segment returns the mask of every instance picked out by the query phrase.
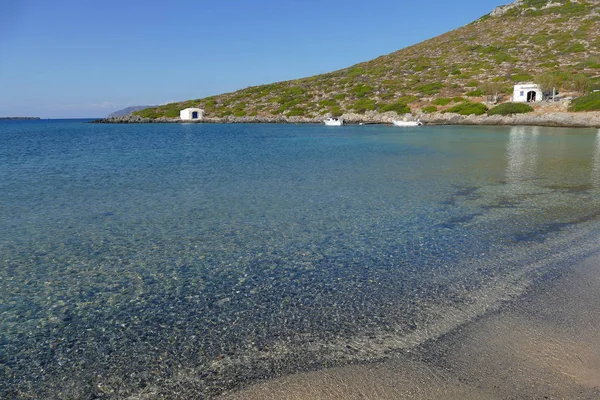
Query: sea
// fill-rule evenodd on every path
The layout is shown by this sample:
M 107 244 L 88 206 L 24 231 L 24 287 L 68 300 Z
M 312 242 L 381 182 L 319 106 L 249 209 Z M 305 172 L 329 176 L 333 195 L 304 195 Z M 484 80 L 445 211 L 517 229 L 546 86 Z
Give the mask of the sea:
M 91 124 L 86 120 L 43 120 L 39 121 L 0 121 L 0 399 L 168 399 L 211 398 L 258 382 L 298 372 L 382 360 L 440 339 L 454 330 L 519 299 L 538 284 L 557 276 L 582 257 L 598 251 L 600 208 L 600 130 L 532 127 L 430 126 L 403 128 L 381 125 L 330 127 L 307 124 Z

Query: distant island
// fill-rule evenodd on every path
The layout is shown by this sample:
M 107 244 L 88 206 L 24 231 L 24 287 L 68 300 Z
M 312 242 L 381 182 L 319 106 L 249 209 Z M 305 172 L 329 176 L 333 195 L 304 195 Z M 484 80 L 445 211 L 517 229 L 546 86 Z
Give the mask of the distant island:
M 40 117 L 0 117 L 0 120 L 40 120 Z
M 133 113 L 134 112 L 143 110 L 147 108 L 155 107 L 157 106 L 150 105 L 146 106 L 134 106 L 128 107 L 124 109 L 116 111 L 108 115 L 109 119 L 111 117 L 119 117 L 128 115 Z

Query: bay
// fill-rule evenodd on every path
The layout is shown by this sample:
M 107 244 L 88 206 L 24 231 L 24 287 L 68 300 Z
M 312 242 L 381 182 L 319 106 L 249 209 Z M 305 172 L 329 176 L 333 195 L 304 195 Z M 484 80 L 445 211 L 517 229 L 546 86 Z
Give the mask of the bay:
M 260 380 L 294 372 L 379 359 L 437 338 L 523 294 L 538 281 L 559 273 L 567 264 L 597 250 L 600 173 L 600 134 L 597 130 L 527 127 L 437 127 L 401 128 L 369 126 L 159 124 L 151 125 L 96 125 L 78 121 L 14 121 L 0 123 L 0 395 L 7 398 L 134 398 L 143 394 L 167 398 L 209 397 Z

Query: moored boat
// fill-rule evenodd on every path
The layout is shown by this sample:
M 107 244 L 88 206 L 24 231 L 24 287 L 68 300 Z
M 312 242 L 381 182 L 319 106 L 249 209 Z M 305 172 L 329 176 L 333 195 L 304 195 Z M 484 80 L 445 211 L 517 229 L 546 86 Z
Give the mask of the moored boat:
M 414 121 L 398 120 L 393 120 L 393 124 L 396 126 L 405 127 L 420 126 L 424 124 L 419 120 Z
M 343 124 L 343 119 L 334 117 L 330 117 L 323 121 L 324 122 L 326 126 L 342 126 Z

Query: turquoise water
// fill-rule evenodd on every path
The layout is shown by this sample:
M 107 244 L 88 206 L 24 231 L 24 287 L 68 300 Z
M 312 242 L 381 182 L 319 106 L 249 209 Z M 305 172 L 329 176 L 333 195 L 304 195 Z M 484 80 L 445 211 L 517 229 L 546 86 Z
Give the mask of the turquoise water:
M 526 127 L 450 127 L 396 128 L 381 126 L 350 126 L 335 128 L 313 125 L 94 125 L 76 121 L 0 122 L 0 398 L 125 398 L 144 394 L 168 398 L 210 396 L 266 377 L 343 363 L 378 359 L 436 337 L 520 294 L 532 283 L 596 246 L 596 221 L 600 215 L 600 131 Z

